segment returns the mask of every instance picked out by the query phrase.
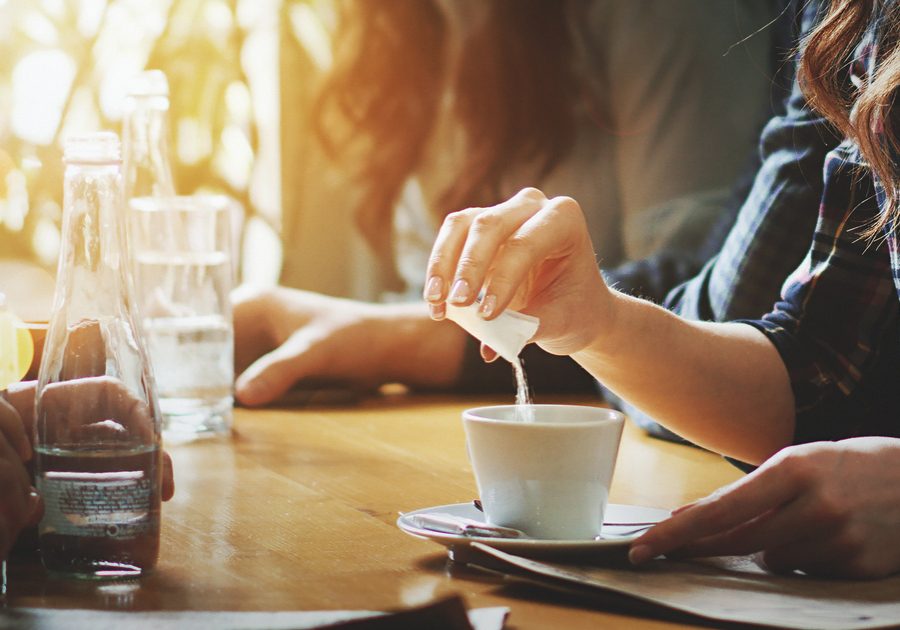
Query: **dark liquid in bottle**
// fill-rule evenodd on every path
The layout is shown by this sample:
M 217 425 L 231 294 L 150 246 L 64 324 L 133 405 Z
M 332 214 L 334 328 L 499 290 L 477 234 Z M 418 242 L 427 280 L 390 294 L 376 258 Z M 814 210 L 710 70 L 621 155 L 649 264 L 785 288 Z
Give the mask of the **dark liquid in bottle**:
M 160 450 L 154 447 L 141 447 L 136 449 L 79 451 L 63 449 L 37 449 L 37 485 L 45 503 L 45 513 L 39 527 L 39 543 L 42 562 L 49 571 L 75 577 L 94 579 L 110 579 L 136 577 L 144 574 L 156 565 L 159 549 L 160 513 Z

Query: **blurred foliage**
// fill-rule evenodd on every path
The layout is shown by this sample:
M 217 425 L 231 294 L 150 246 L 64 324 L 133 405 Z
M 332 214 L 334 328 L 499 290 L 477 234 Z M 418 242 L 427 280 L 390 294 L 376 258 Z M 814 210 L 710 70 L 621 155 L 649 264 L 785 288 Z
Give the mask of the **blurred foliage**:
M 248 42 L 261 22 L 261 11 L 278 12 L 278 3 L 249 0 L 0 0 L 0 256 L 26 259 L 52 269 L 57 257 L 62 196 L 62 142 L 68 133 L 120 128 L 121 102 L 129 78 L 144 68 L 159 68 L 169 76 L 171 98 L 169 147 L 178 192 L 186 195 L 201 189 L 227 193 L 241 202 L 249 215 L 273 220 L 254 205 L 252 174 L 260 143 L 247 70 Z

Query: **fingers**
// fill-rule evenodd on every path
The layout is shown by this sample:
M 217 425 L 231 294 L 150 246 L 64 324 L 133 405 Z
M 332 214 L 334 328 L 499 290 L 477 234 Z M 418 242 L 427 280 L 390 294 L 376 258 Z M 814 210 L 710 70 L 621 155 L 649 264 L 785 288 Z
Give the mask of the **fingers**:
M 24 429 L 26 435 L 30 441 L 34 439 L 34 399 L 37 381 L 26 381 L 10 385 L 7 391 L 6 397 L 8 401 L 17 411 L 21 419 Z
M 168 452 L 164 451 L 162 455 L 162 474 L 161 497 L 163 501 L 168 501 L 174 496 L 175 488 L 173 463 L 171 457 Z
M 802 480 L 794 476 L 781 474 L 777 465 L 761 468 L 728 487 L 696 503 L 657 525 L 632 543 L 629 558 L 636 565 L 657 556 L 681 549 L 709 537 L 720 536 L 789 502 L 802 491 Z M 711 545 L 733 543 L 732 539 L 726 537 L 711 541 Z M 777 523 L 769 527 L 778 527 Z
M 4 398 L 0 397 L 0 431 L 22 461 L 28 461 L 32 454 L 30 441 L 26 434 L 23 422 L 18 412 L 14 406 Z
M 146 401 L 135 395 L 120 380 L 107 376 L 101 376 L 52 383 L 42 390 L 39 401 L 42 411 L 42 417 L 48 440 L 58 440 L 69 434 L 80 432 L 100 438 L 149 444 L 155 440 L 154 418 Z
M 19 494 L 23 497 L 28 494 L 31 487 L 31 479 L 25 467 L 24 462 L 20 455 L 13 446 L 4 436 L 0 436 L 0 483 L 16 488 Z
M 464 306 L 472 303 L 486 279 L 491 265 L 500 250 L 522 225 L 538 211 L 547 200 L 541 193 L 527 189 L 510 200 L 478 213 L 472 220 L 456 265 L 455 276 L 447 301 L 457 306 Z M 492 306 L 489 302 L 493 296 L 487 295 L 482 310 L 489 311 Z
M 583 216 L 579 207 L 571 198 L 557 197 L 546 202 L 540 210 L 523 223 L 516 232 L 508 237 L 492 262 L 490 277 L 484 289 L 485 296 L 481 313 L 487 319 L 494 317 L 508 307 L 521 288 L 525 286 L 530 274 L 539 264 L 561 257 L 575 249 L 575 239 L 587 238 Z
M 455 305 L 462 306 L 471 304 L 475 299 L 485 279 L 497 250 L 521 225 L 529 217 L 539 210 L 547 198 L 537 189 L 524 189 L 507 201 L 488 209 L 472 208 L 453 213 L 447 216 L 434 243 L 426 274 L 425 300 L 436 305 L 446 300 Z
M 814 522 L 812 514 L 802 505 L 806 502 L 802 497 L 780 508 L 775 509 L 729 530 L 690 542 L 668 555 L 682 557 L 703 557 L 727 555 L 747 555 L 768 549 L 792 544 L 806 537 L 809 523 Z
M 456 263 L 463 249 L 471 222 L 481 209 L 473 208 L 449 214 L 445 219 L 438 233 L 433 246 L 426 273 L 426 282 L 424 298 L 431 303 L 437 303 L 442 302 L 448 298 L 448 293 L 451 289 L 451 282 L 454 276 Z M 461 287 L 457 287 L 457 299 L 459 296 Z
M 301 377 L 302 371 L 299 361 L 303 352 L 302 348 L 298 348 L 296 335 L 276 349 L 260 358 L 252 364 L 238 377 L 235 387 L 235 394 L 239 402 L 247 406 L 256 406 L 269 403 L 284 395 Z
M 24 466 L 5 439 L 0 438 L 0 551 L 5 558 L 16 536 L 31 515 L 34 509 L 28 498 L 31 490 L 31 483 Z

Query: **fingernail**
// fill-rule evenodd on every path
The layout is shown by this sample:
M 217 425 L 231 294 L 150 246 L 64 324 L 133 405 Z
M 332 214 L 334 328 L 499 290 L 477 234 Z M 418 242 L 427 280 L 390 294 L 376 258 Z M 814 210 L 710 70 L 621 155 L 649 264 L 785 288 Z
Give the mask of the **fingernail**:
M 459 279 L 454 283 L 449 296 L 449 301 L 453 303 L 463 303 L 469 298 L 470 292 L 470 288 L 468 282 L 463 279 Z
M 444 303 L 442 303 L 437 305 L 429 304 L 430 317 L 434 320 L 439 321 L 445 319 L 446 313 L 446 307 Z
M 494 294 L 488 294 L 483 300 L 479 310 L 479 314 L 482 318 L 486 319 L 492 316 L 496 308 L 497 298 Z
M 443 279 L 437 276 L 432 276 L 427 283 L 424 297 L 426 301 L 436 301 L 440 299 L 443 287 Z
M 654 557 L 651 548 L 646 545 L 639 545 L 631 548 L 628 555 L 631 564 L 636 565 L 642 564 Z

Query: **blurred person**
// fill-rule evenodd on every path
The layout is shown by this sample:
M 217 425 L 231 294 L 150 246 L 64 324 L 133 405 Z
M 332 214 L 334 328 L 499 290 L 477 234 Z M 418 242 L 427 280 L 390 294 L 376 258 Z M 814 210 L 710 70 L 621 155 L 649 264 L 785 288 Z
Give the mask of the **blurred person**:
M 706 498 L 682 508 L 632 543 L 630 558 L 637 564 L 663 553 L 684 556 L 737 555 L 760 552 L 763 563 L 771 570 L 872 579 L 900 571 L 900 424 L 897 420 L 900 398 L 895 382 L 900 374 L 900 238 L 895 224 L 900 216 L 900 136 L 895 96 L 900 80 L 900 4 L 895 0 L 835 0 L 803 45 L 799 80 L 811 105 L 824 115 L 843 138 L 824 158 L 818 218 L 812 236 L 797 232 L 787 237 L 807 244 L 807 255 L 784 283 L 779 301 L 760 317 L 724 323 L 689 321 L 649 302 L 610 289 L 599 274 L 585 218 L 573 198 L 548 198 L 533 187 L 492 208 L 471 208 L 448 216 L 435 243 L 425 278 L 439 278 L 444 291 L 429 297 L 433 317 L 442 318 L 446 301 L 465 305 L 483 287 L 482 317 L 491 318 L 511 306 L 542 319 L 535 341 L 550 352 L 571 355 L 605 385 L 692 441 L 758 468 L 744 478 Z M 454 290 L 464 282 L 472 289 L 467 296 Z M 772 181 L 773 190 L 792 181 Z
M 777 3 L 751 0 L 716 3 L 693 0 L 590 1 L 502 0 L 342 2 L 333 63 L 315 108 L 315 129 L 323 147 L 348 177 L 344 190 L 327 199 L 327 207 L 295 220 L 298 232 L 285 234 L 285 282 L 295 282 L 301 268 L 311 275 L 336 261 L 321 258 L 362 234 L 372 253 L 362 271 L 348 259 L 338 264 L 344 274 L 359 274 L 368 301 L 343 299 L 286 288 L 237 291 L 235 309 L 237 399 L 249 406 L 273 401 L 298 382 L 332 380 L 371 388 L 392 380 L 416 387 L 466 390 L 509 387 L 510 373 L 481 363 L 476 344 L 454 327 L 434 326 L 423 304 L 409 303 L 421 292 L 420 275 L 439 222 L 448 211 L 471 205 L 491 205 L 532 181 L 553 193 L 572 193 L 584 201 L 589 231 L 601 264 L 619 288 L 661 299 L 675 283 L 695 273 L 705 260 L 697 255 L 750 151 L 765 114 L 774 55 L 770 28 L 749 36 L 777 16 Z M 525 357 L 535 390 L 594 390 L 594 380 L 573 362 L 530 349 Z M 664 252 L 675 254 L 648 267 L 632 267 L 616 276 L 618 265 Z M 296 262 L 309 249 L 306 264 Z

